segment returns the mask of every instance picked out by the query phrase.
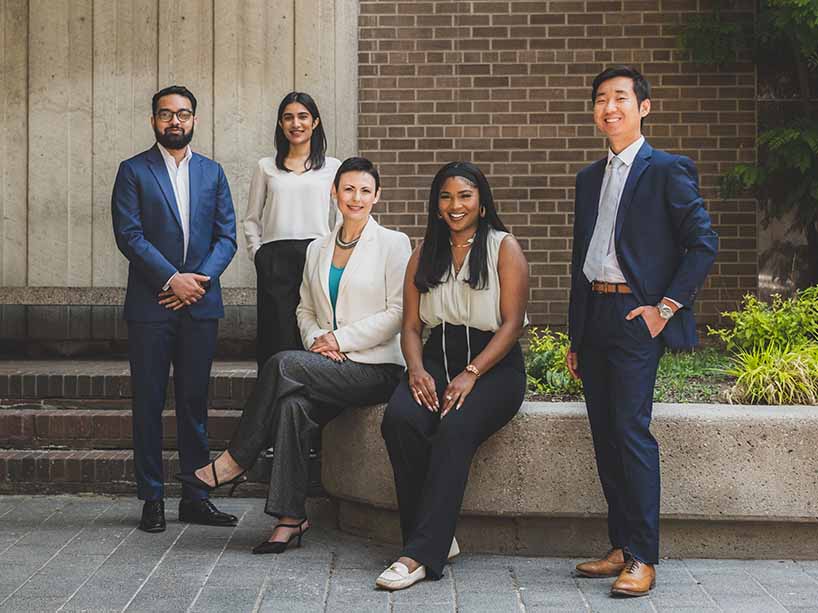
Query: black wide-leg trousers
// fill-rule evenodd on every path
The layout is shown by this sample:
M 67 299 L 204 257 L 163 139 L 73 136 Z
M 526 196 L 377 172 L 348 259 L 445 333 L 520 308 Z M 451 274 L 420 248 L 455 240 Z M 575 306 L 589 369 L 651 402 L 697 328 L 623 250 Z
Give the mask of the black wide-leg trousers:
M 382 431 L 394 472 L 404 547 L 401 555 L 409 557 L 426 566 L 427 576 L 433 579 L 441 578 L 456 526 L 473 456 L 482 443 L 512 419 L 522 405 L 526 383 L 525 371 L 521 349 L 516 344 L 503 360 L 479 378 L 460 410 L 452 410 L 443 418 L 415 402 L 409 389 L 407 377 L 402 378 L 390 400 L 382 421 Z M 434 379 L 441 406 L 447 382 L 443 365 L 441 345 L 442 331 L 437 326 L 424 347 L 424 367 Z M 461 372 L 467 363 L 465 335 L 465 326 L 446 326 L 447 357 L 452 378 Z M 471 329 L 472 356 L 476 356 L 492 338 L 492 333 Z
M 257 362 L 259 374 L 269 358 L 281 351 L 303 348 L 296 317 L 296 309 L 300 300 L 300 285 L 302 280 L 307 248 L 312 239 L 304 240 L 282 240 L 265 243 L 256 252 L 254 260 L 257 273 Z
M 309 454 L 310 442 L 318 429 L 340 414 L 347 407 L 364 406 L 385 402 L 394 390 L 404 367 L 394 364 L 366 364 L 348 360 L 339 363 L 316 353 L 298 350 L 280 352 L 269 359 L 262 370 L 254 389 L 245 406 L 237 429 L 228 447 L 231 456 L 245 469 L 252 467 L 271 439 L 274 446 L 269 488 L 265 512 L 276 517 L 304 518 L 309 476 Z
M 630 320 L 624 319 L 628 312 L 640 305 L 632 294 L 596 294 L 592 294 L 585 335 L 578 356 L 599 476 L 608 507 L 609 539 L 613 547 L 626 549 L 628 553 L 643 562 L 654 564 L 658 563 L 659 547 L 660 473 L 658 443 L 650 431 L 654 388 L 659 361 L 664 351 L 664 342 L 659 338 L 651 338 L 647 325 L 641 317 Z

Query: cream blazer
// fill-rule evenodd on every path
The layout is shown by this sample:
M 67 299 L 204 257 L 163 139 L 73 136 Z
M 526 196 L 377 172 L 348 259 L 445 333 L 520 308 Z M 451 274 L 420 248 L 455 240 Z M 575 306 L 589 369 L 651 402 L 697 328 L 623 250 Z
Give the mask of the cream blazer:
M 410 242 L 406 234 L 384 228 L 370 217 L 341 277 L 336 307 L 336 322 L 338 326 L 334 333 L 341 351 L 354 361 L 367 364 L 390 363 L 404 365 L 399 336 L 402 314 L 402 294 L 405 271 L 411 252 Z M 343 224 L 339 224 L 329 235 L 314 240 L 308 247 L 302 282 L 300 288 L 300 301 L 296 314 L 304 347 L 308 350 L 317 337 L 332 330 L 333 312 L 329 296 L 329 274 L 336 236 Z

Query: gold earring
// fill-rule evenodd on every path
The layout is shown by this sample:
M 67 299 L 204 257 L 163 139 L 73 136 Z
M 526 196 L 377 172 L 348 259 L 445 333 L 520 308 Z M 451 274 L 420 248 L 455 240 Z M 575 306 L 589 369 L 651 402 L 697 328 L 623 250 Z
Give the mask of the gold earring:
M 486 208 L 483 206 L 481 206 L 480 210 L 480 214 L 479 214 L 481 218 L 485 218 L 486 212 Z

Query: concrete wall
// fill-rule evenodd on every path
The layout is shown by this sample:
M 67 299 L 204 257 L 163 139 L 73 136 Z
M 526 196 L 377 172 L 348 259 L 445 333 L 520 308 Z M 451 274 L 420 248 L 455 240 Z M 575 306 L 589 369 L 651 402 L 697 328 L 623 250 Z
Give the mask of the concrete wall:
M 293 89 L 309 91 L 317 100 L 328 135 L 328 153 L 341 158 L 357 150 L 357 0 L 0 0 L 0 102 L 4 111 L 0 119 L 0 286 L 107 287 L 125 285 L 127 265 L 114 246 L 109 209 L 111 188 L 119 161 L 149 147 L 154 141 L 149 122 L 151 96 L 158 88 L 175 83 L 185 84 L 197 95 L 199 120 L 193 144 L 196 150 L 221 162 L 228 176 L 239 220 L 243 217 L 251 171 L 257 158 L 274 153 L 275 112 L 282 95 Z M 239 234 L 240 250 L 222 280 L 226 287 L 254 287 L 255 275 Z

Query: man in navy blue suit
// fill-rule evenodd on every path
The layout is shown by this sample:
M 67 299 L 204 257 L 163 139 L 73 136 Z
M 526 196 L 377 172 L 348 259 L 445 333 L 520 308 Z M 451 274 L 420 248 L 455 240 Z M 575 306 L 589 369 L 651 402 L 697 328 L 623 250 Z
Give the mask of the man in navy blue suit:
M 651 148 L 641 133 L 641 124 L 651 109 L 649 83 L 638 71 L 627 67 L 609 68 L 594 78 L 592 92 L 594 124 L 608 137 L 609 155 L 577 173 L 569 323 L 571 347 L 566 360 L 572 375 L 582 379 L 599 476 L 608 506 L 608 528 L 611 550 L 602 558 L 577 565 L 578 574 L 591 577 L 616 577 L 611 593 L 626 596 L 643 596 L 654 586 L 659 553 L 659 519 L 660 485 L 658 444 L 649 430 L 656 373 L 664 349 L 691 349 L 697 342 L 692 304 L 717 254 L 717 237 L 699 194 L 697 170 L 690 159 Z
M 162 443 L 162 416 L 171 363 L 173 367 L 180 470 L 190 472 L 209 461 L 207 430 L 207 400 L 210 371 L 216 344 L 218 321 L 224 314 L 219 278 L 236 252 L 235 215 L 229 187 L 221 165 L 190 150 L 196 120 L 196 98 L 186 87 L 170 86 L 153 95 L 151 122 L 157 141 L 152 148 L 120 163 L 112 195 L 112 217 L 116 243 L 130 263 L 124 311 L 129 333 L 128 348 L 132 380 L 134 459 L 138 497 L 145 501 L 139 528 L 150 533 L 165 530 Z M 216 510 L 205 491 L 184 485 L 179 510 L 179 521 L 225 526 L 236 525 L 237 517 Z

